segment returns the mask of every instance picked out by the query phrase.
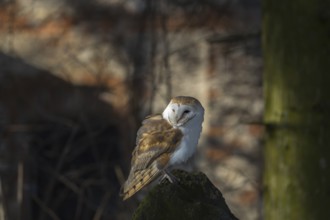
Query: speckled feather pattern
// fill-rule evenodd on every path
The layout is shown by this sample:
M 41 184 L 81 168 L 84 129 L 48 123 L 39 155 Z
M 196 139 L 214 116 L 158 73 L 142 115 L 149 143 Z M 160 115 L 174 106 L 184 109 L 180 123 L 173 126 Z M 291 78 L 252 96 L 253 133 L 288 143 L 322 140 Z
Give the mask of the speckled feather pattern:
M 161 115 L 155 115 L 147 117 L 143 122 L 137 133 L 136 146 L 132 154 L 131 169 L 129 176 L 122 189 L 122 194 L 124 200 L 130 197 L 145 186 L 161 175 L 163 170 L 180 164 L 184 162 L 192 156 L 195 152 L 199 137 L 201 132 L 204 113 L 204 109 L 196 98 L 179 96 L 172 99 L 169 104 Z

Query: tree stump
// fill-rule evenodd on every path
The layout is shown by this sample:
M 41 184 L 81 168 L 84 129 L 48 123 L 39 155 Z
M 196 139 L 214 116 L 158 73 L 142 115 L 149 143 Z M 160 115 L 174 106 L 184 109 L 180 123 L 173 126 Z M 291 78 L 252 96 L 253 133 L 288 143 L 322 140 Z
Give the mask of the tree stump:
M 221 193 L 210 181 L 204 173 L 189 173 L 181 170 L 177 170 L 172 173 L 178 178 L 178 183 L 170 183 L 166 179 L 152 189 L 142 201 L 133 216 L 133 220 L 205 220 L 238 220 L 230 211 Z

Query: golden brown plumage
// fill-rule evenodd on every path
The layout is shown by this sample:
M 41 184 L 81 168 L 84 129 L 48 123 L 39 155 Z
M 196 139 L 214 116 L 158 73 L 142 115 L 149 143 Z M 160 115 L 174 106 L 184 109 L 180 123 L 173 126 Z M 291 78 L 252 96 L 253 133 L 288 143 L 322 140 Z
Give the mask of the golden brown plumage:
M 182 132 L 178 129 L 174 129 L 161 115 L 149 116 L 143 121 L 142 126 L 137 132 L 136 147 L 132 153 L 131 170 L 129 176 L 122 189 L 122 195 L 124 200 L 130 197 L 162 174 L 162 171 L 166 166 L 170 158 L 170 155 L 175 149 L 181 140 L 182 136 Z

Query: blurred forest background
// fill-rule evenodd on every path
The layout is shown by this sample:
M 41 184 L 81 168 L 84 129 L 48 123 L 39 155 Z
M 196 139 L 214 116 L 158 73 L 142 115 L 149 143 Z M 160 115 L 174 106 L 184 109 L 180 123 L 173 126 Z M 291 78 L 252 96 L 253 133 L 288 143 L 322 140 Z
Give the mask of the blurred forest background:
M 172 96 L 183 95 L 194 96 L 200 100 L 206 109 L 206 114 L 196 167 L 205 173 L 222 192 L 233 213 L 242 220 L 261 219 L 261 171 L 263 167 L 261 147 L 263 128 L 261 124 L 263 110 L 262 87 L 262 66 L 260 42 L 260 2 L 256 0 L 158 0 L 0 0 L 0 176 L 0 219 L 17 220 L 69 220 L 130 219 L 138 203 L 138 196 L 124 203 L 117 193 L 128 172 L 131 152 L 134 146 L 136 132 L 142 119 L 149 114 L 161 112 Z

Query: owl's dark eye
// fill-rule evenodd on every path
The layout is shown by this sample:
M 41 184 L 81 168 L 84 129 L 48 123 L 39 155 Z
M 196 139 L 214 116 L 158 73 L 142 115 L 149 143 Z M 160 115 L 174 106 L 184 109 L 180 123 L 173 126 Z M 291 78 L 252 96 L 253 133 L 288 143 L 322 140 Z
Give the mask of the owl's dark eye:
M 190 113 L 190 110 L 186 110 L 182 113 L 186 114 Z
M 175 112 L 175 109 L 172 109 L 172 112 Z

